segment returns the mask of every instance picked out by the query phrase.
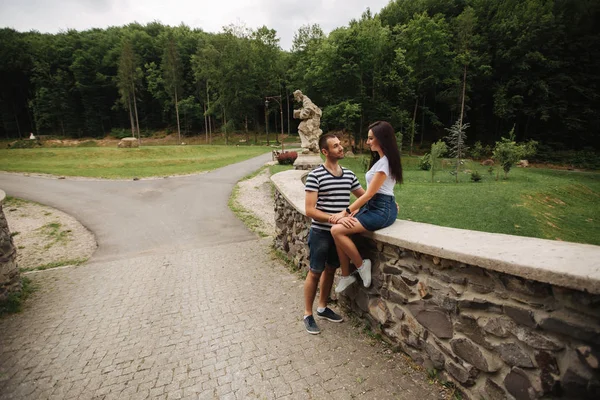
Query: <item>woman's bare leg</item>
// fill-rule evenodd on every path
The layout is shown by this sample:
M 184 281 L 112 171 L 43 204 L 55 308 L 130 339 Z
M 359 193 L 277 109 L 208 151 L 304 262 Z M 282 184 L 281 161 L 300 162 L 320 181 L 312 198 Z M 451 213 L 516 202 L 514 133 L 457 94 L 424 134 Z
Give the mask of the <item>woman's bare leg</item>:
M 360 222 L 356 221 L 356 224 L 351 228 L 347 228 L 340 224 L 332 225 L 331 232 L 335 242 L 338 253 L 339 255 L 341 250 L 341 252 L 349 257 L 352 262 L 358 269 L 362 264 L 362 258 L 356 246 L 350 236 L 354 234 L 365 232 L 366 230 Z M 345 260 L 348 265 L 344 265 L 342 261 L 342 257 L 340 257 L 340 265 L 342 269 L 342 275 L 347 277 L 350 273 L 349 264 L 347 260 Z

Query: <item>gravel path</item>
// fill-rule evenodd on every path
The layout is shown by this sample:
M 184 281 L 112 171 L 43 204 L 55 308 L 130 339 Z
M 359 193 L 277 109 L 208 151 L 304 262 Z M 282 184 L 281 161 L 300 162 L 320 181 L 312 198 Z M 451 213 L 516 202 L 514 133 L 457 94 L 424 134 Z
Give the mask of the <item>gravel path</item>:
M 238 193 L 236 199 L 239 204 L 247 211 L 251 213 L 261 221 L 262 225 L 260 231 L 269 236 L 275 236 L 275 222 L 274 199 L 273 189 L 269 177 L 269 169 L 265 168 L 257 175 L 249 179 L 238 182 Z
M 50 265 L 59 266 L 77 264 L 85 261 L 91 257 L 97 247 L 94 235 L 73 217 L 57 209 L 36 203 L 15 199 L 9 199 L 4 203 L 3 208 L 17 251 L 17 261 L 21 269 L 30 270 L 46 267 Z

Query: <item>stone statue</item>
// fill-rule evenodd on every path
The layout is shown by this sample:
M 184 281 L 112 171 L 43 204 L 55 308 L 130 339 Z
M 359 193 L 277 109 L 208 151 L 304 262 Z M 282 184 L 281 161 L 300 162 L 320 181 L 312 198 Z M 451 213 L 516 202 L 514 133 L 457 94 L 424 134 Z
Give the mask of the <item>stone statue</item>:
M 301 141 L 302 153 L 307 154 L 312 153 L 317 154 L 319 153 L 318 140 L 323 131 L 320 128 L 320 119 L 322 115 L 321 109 L 315 105 L 312 101 L 299 90 L 297 90 L 293 93 L 295 101 L 302 102 L 302 108 L 293 111 L 293 117 L 302 120 L 299 125 L 298 130 Z

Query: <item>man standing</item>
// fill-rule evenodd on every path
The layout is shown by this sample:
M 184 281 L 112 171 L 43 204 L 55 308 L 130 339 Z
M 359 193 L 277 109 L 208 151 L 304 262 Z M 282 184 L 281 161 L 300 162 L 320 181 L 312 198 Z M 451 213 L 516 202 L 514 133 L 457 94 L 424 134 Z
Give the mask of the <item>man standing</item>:
M 319 139 L 319 149 L 326 158 L 325 163 L 316 168 L 308 174 L 305 187 L 305 203 L 306 215 L 312 219 L 308 240 L 310 252 L 310 268 L 304 284 L 304 295 L 305 303 L 304 322 L 307 332 L 311 334 L 321 333 L 313 316 L 313 305 L 318 285 L 320 282 L 320 292 L 317 311 L 317 317 L 334 322 L 342 322 L 343 318 L 327 307 L 327 302 L 333 283 L 335 270 L 339 267 L 340 263 L 336 247 L 330 232 L 332 224 L 328 222 L 330 216 L 346 209 L 350 203 L 350 192 L 358 198 L 365 192 L 353 172 L 339 165 L 338 161 L 344 157 L 344 151 L 339 139 L 334 134 L 324 134 Z M 339 219 L 338 223 L 353 225 L 354 220 L 351 216 Z

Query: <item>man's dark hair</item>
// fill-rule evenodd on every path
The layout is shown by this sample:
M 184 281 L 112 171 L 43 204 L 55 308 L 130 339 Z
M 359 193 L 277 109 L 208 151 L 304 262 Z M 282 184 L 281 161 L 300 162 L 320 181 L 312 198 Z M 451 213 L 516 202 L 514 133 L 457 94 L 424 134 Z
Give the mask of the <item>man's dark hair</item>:
M 400 155 L 393 127 L 388 122 L 382 121 L 376 121 L 370 125 L 368 129 L 372 131 L 375 137 L 379 143 L 385 156 L 387 156 L 390 168 L 390 175 L 395 179 L 397 183 L 403 183 L 403 174 Z M 378 152 L 372 152 L 371 162 L 369 168 L 370 168 L 380 159 Z
M 324 149 L 328 151 L 329 151 L 328 144 L 328 140 L 331 138 L 337 138 L 337 136 L 331 133 L 327 133 L 322 135 L 321 135 L 319 139 L 319 148 L 322 153 L 323 148 Z

